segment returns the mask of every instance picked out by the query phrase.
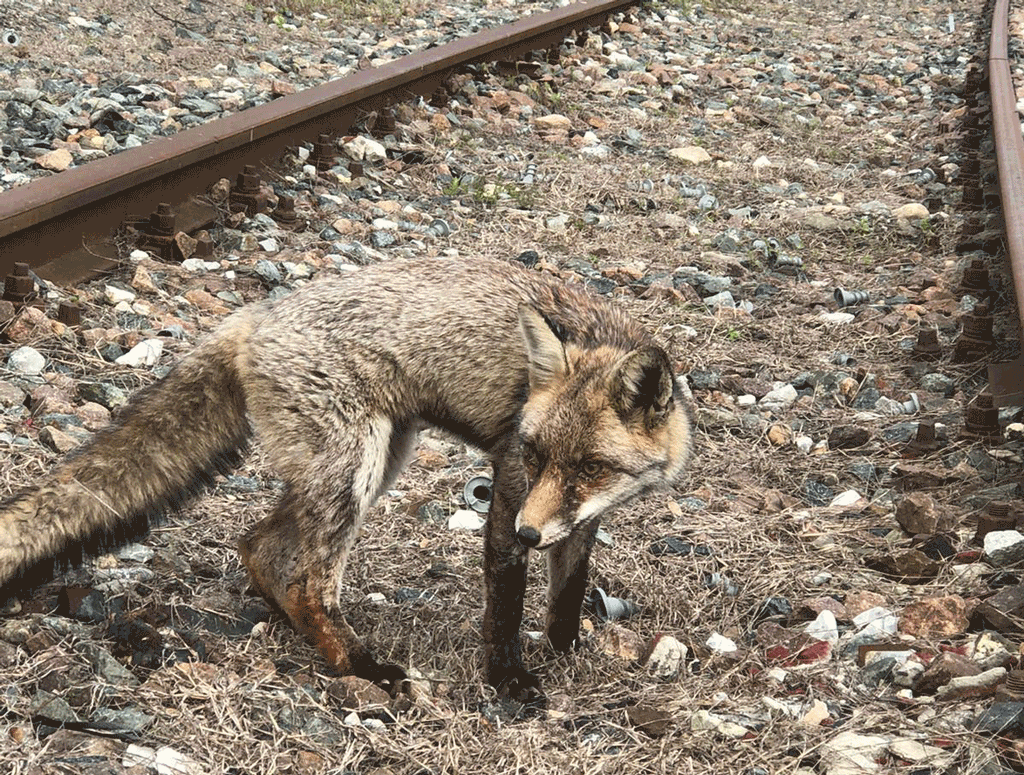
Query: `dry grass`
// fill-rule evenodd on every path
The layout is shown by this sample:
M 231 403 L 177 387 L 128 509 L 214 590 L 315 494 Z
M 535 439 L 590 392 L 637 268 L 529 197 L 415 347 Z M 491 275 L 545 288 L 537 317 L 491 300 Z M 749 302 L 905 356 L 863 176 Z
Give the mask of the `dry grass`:
M 100 707 L 136 706 L 156 718 L 139 742 L 173 747 L 201 762 L 209 773 L 609 773 L 786 773 L 815 766 L 819 749 L 838 729 L 802 726 L 794 718 L 768 713 L 763 696 L 800 704 L 823 700 L 841 729 L 946 742 L 954 764 L 965 775 L 982 772 L 991 755 L 990 742 L 963 732 L 959 721 L 974 707 L 957 703 L 930 717 L 930 705 L 897 702 L 890 688 L 867 689 L 849 657 L 791 670 L 784 685 L 767 675 L 771 665 L 756 638 L 757 615 L 768 597 L 805 598 L 867 589 L 882 594 L 896 612 L 915 599 L 960 590 L 947 570 L 929 585 L 902 585 L 863 568 L 863 557 L 892 543 L 869 530 L 894 527 L 890 492 L 851 477 L 849 463 L 867 460 L 883 471 L 901 460 L 901 446 L 877 435 L 893 418 L 858 419 L 842 399 L 822 394 L 803 400 L 777 420 L 819 441 L 836 425 L 857 422 L 876 432 L 867 448 L 809 456 L 767 441 L 768 423 L 702 427 L 695 466 L 677 489 L 631 505 L 607 521 L 613 545 L 598 547 L 592 569 L 593 583 L 643 606 L 624 626 L 645 640 L 669 632 L 692 648 L 686 675 L 661 683 L 640 666 L 603 652 L 605 626 L 598 624 L 580 652 L 560 658 L 527 640 L 526 662 L 542 674 L 550 709 L 519 721 L 497 713 L 493 692 L 481 682 L 479 621 L 482 607 L 481 539 L 416 516 L 419 505 L 435 501 L 454 509 L 464 481 L 484 469 L 476 452 L 434 440 L 449 462 L 439 468 L 414 465 L 377 507 L 354 553 L 343 598 L 353 623 L 381 658 L 417 668 L 432 681 L 434 699 L 419 702 L 379 731 L 347 726 L 327 691 L 331 682 L 312 650 L 278 618 L 228 635 L 196 612 L 236 621 L 261 603 L 250 595 L 233 547 L 236 537 L 270 508 L 273 478 L 256 453 L 240 472 L 266 485 L 255 493 L 216 491 L 153 532 L 153 578 L 123 595 L 127 612 L 155 616 L 197 634 L 207 649 L 207 662 L 134 672 L 145 683 L 133 690 L 97 686 L 80 643 L 95 640 L 115 649 L 99 627 L 65 627 L 53 644 L 0 666 L 6 717 L 0 724 L 0 769 L 19 775 L 94 771 L 59 746 L 79 743 L 65 732 L 40 740 L 27 719 L 29 699 L 41 685 L 73 699 L 82 718 Z M 784 179 L 823 199 L 840 189 L 850 204 L 879 199 L 897 205 L 914 196 L 856 162 L 885 129 L 841 125 L 824 140 L 782 112 L 769 122 L 724 123 L 713 141 L 715 156 L 736 165 L 683 168 L 661 152 L 688 140 L 698 109 L 688 105 L 646 117 L 566 83 L 559 91 L 560 109 L 576 123 L 596 109 L 608 123 L 604 141 L 635 127 L 644 137 L 639 151 L 616 151 L 609 161 L 580 163 L 574 149 L 517 135 L 513 163 L 508 136 L 476 131 L 420 135 L 430 161 L 389 179 L 396 195 L 459 225 L 448 245 L 466 256 L 510 257 L 531 248 L 555 266 L 582 259 L 602 269 L 631 264 L 652 272 L 691 263 L 720 274 L 728 263 L 712 254 L 711 238 L 729 225 L 780 239 L 797 230 L 802 236 L 805 278 L 770 277 L 756 260 L 739 280 L 749 292 L 757 282 L 773 282 L 781 291 L 749 317 L 712 316 L 699 304 L 645 300 L 621 287 L 619 300 L 660 334 L 681 366 L 767 380 L 832 369 L 832 353 L 849 353 L 900 401 L 915 387 L 901 342 L 916 330 L 909 321 L 894 328 L 828 325 L 818 317 L 837 285 L 895 294 L 903 267 L 927 263 L 950 285 L 959 278 L 945 262 L 956 228 L 907 237 L 882 221 L 829 234 L 809 229 L 764 186 Z M 763 507 L 764 493 L 773 489 L 800 499 L 808 478 L 877 496 L 875 504 L 849 511 L 800 505 L 774 512 Z M 0 448 L 0 484 L 5 492 L 35 481 L 52 461 L 37 446 Z M 980 369 L 943 367 L 962 390 L 953 401 L 927 395 L 924 416 L 945 421 L 955 435 L 964 402 L 983 384 Z M 752 730 L 742 741 L 690 728 L 691 714 L 699 708 L 738 718 Z M 668 735 L 652 739 L 629 723 L 624 709 L 635 702 L 653 705 L 674 718 Z M 723 209 L 703 216 L 668 183 L 681 174 L 708 182 Z M 46 341 L 43 350 L 77 376 L 109 371 L 108 365 L 62 342 Z M 964 496 L 989 483 L 965 468 L 960 479 L 932 494 L 967 520 L 973 515 Z M 478 185 L 451 191 L 460 201 L 443 200 L 434 182 L 443 158 L 478 176 Z M 917 160 L 914 142 L 936 126 L 933 114 L 909 118 L 906 137 L 892 152 L 908 166 Z M 543 569 L 531 567 L 525 630 L 540 630 L 543 622 Z M 647 547 L 670 534 L 710 548 L 710 556 L 655 556 Z M 716 631 L 741 645 L 737 660 L 711 654 L 703 644 Z M 689 218 L 700 236 L 657 225 L 662 211 Z M 729 401 L 720 394 L 703 390 L 694 397 L 703 417 Z M 643 214 L 635 184 L 651 179 L 657 212 Z M 584 225 L 584 206 L 600 201 L 610 228 Z M 538 165 L 539 180 L 531 188 L 518 182 L 528 153 Z M 406 587 L 433 593 L 428 601 L 396 602 L 395 592 Z M 730 220 L 724 209 L 745 204 L 759 211 L 752 221 Z M 572 216 L 564 233 L 546 230 L 544 218 L 564 212 Z M 776 164 L 759 179 L 749 163 L 764 152 Z M 971 450 L 956 441 L 925 463 Z M 706 583 L 711 572 L 729 577 L 736 591 Z M 115 741 L 103 756 L 117 762 L 125 741 Z M 913 766 L 889 760 L 885 772 L 910 773 Z M 116 376 L 128 390 L 139 378 L 122 369 Z M 0 627 L 8 637 L 25 623 L 16 617 Z M 493 183 L 508 199 L 483 195 L 484 183 Z M 365 599 L 373 591 L 386 595 L 384 604 Z M 67 577 L 89 581 L 88 567 Z M 996 468 L 997 481 L 1017 472 Z

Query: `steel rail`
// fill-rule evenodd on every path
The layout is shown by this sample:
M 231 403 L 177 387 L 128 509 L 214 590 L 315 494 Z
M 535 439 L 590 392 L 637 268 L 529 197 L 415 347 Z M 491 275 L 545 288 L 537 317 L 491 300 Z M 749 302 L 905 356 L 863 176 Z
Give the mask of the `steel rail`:
M 1017 100 L 1013 85 L 1007 53 L 1009 0 L 996 0 L 993 16 L 988 63 L 992 121 L 997 158 L 998 178 L 1007 243 L 1020 320 L 1024 322 L 1024 139 L 1016 106 Z
M 1024 139 L 1016 106 L 1017 99 L 1013 85 L 1008 57 L 1008 34 L 1009 0 L 996 0 L 993 9 L 987 67 L 993 131 L 997 162 L 998 179 L 1009 263 L 1013 280 L 1019 321 L 1024 322 Z M 1020 359 L 1008 364 L 995 364 L 989 367 L 990 386 L 999 406 L 1020 402 L 1022 393 L 1022 375 L 1024 371 L 1024 360 Z
M 401 58 L 208 123 L 22 186 L 0 194 L 0 275 L 6 275 L 17 261 L 28 263 L 42 276 L 58 282 L 72 282 L 113 265 L 116 253 L 111 244 L 111 234 L 128 216 L 149 213 L 162 201 L 180 206 L 221 178 L 234 178 L 246 163 L 269 158 L 319 134 L 343 134 L 360 116 L 412 97 L 432 93 L 456 68 L 475 63 L 511 59 L 561 41 L 573 31 L 599 26 L 613 13 L 637 4 L 637 0 L 583 0 Z

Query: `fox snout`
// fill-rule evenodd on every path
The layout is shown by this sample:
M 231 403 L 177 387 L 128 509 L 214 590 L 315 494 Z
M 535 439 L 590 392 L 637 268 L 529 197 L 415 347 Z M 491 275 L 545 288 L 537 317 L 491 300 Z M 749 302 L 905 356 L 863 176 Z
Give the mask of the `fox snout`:
M 531 526 L 524 526 L 518 528 L 516 536 L 520 544 L 528 548 L 538 548 L 542 537 L 540 531 Z

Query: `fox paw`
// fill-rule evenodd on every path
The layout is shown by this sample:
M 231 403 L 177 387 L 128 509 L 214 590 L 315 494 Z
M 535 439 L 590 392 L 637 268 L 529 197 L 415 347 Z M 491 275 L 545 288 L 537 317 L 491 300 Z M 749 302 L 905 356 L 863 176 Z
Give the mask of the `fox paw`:
M 393 698 L 408 687 L 408 676 L 405 670 L 396 664 L 381 664 L 373 660 L 368 660 L 362 664 L 356 666 L 355 674 L 370 681 L 386 691 Z
M 553 626 L 549 628 L 547 635 L 548 641 L 553 650 L 560 653 L 570 652 L 579 648 L 580 644 L 578 625 L 575 624 L 570 627 L 559 627 Z
M 499 695 L 515 701 L 532 708 L 541 708 L 546 706 L 546 697 L 542 691 L 539 678 L 533 673 L 520 666 L 505 667 L 499 675 L 495 675 L 495 670 L 490 671 L 489 682 L 496 687 Z

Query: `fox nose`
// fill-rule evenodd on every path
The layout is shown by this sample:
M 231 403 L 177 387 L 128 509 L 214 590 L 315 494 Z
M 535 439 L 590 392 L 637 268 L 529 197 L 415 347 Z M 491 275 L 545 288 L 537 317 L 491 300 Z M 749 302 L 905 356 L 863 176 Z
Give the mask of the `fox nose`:
M 541 542 L 541 534 L 536 528 L 529 526 L 523 526 L 518 529 L 517 534 L 517 538 L 520 544 L 530 548 L 536 547 Z

